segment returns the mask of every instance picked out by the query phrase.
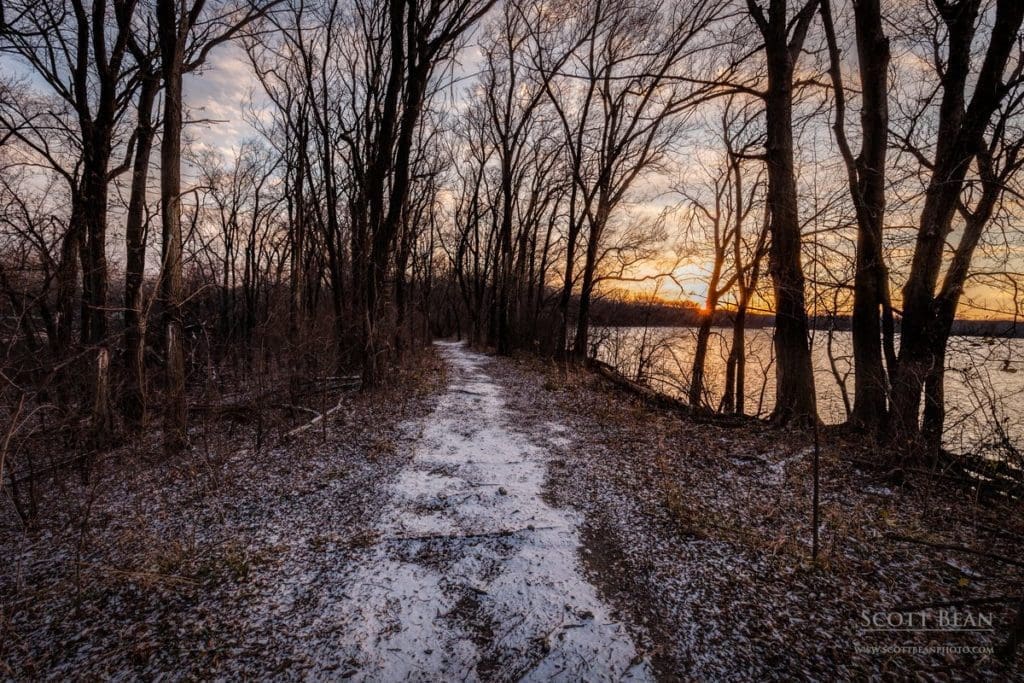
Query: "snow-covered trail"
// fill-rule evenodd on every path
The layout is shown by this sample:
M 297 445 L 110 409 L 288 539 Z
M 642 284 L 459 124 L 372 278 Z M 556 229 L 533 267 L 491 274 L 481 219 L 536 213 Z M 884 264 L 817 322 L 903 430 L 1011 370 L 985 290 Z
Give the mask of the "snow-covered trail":
M 484 358 L 459 344 L 438 343 L 448 367 L 448 386 L 430 418 L 409 428 L 422 430 L 412 461 L 400 474 L 374 537 L 359 554 L 332 616 L 342 622 L 334 629 L 336 649 L 319 661 L 334 660 L 333 670 L 359 680 L 645 680 L 651 678 L 648 663 L 639 657 L 627 630 L 582 575 L 578 558 L 578 514 L 551 507 L 542 500 L 546 454 L 515 429 L 516 415 L 506 407 L 500 386 L 483 370 Z

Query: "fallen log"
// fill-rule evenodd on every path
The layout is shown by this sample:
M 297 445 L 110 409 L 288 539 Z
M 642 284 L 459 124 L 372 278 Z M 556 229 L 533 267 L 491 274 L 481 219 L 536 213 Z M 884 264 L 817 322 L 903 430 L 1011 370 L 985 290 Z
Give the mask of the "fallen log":
M 317 413 L 310 421 L 291 430 L 283 435 L 282 442 L 286 441 L 308 430 L 321 422 L 324 418 L 332 415 L 341 409 L 344 404 L 344 395 L 341 396 L 337 404 L 323 413 Z
M 894 541 L 920 545 L 937 549 L 964 553 L 986 558 L 999 562 L 1019 567 L 1024 567 L 1024 562 L 997 554 L 964 546 L 954 544 L 939 542 L 934 542 L 923 539 L 897 534 L 890 533 L 885 536 Z
M 656 391 L 650 387 L 630 379 L 620 373 L 612 366 L 599 360 L 592 358 L 587 360 L 587 368 L 599 375 L 621 390 L 641 398 L 649 405 L 679 413 L 695 421 L 723 427 L 739 427 L 748 425 L 759 420 L 750 416 L 730 415 L 721 415 L 703 408 L 695 407 L 669 395 Z

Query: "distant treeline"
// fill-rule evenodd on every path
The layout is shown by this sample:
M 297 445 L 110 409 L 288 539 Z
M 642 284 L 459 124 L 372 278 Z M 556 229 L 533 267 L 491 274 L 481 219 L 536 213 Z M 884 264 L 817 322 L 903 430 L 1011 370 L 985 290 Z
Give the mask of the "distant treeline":
M 595 323 L 600 326 L 697 327 L 703 318 L 702 308 L 694 302 L 647 301 L 618 298 L 604 298 L 593 303 L 593 315 Z M 954 321 L 951 333 L 957 336 L 972 336 L 1024 338 L 1024 321 L 1002 320 L 960 320 Z M 820 316 L 809 316 L 809 324 L 816 329 L 833 329 L 843 331 L 851 330 L 851 317 L 847 315 Z M 774 314 L 748 312 L 746 327 L 751 328 L 765 328 L 774 326 Z M 735 312 L 728 309 L 718 309 L 713 316 L 713 326 L 730 326 Z M 898 316 L 896 322 L 898 331 L 900 320 Z
M 611 297 L 597 299 L 593 304 L 592 314 L 595 324 L 603 326 L 650 326 L 654 327 L 689 326 L 698 326 L 704 317 L 703 309 L 696 303 L 689 301 L 648 301 Z M 747 312 L 747 326 L 756 328 L 773 326 L 774 316 Z M 731 325 L 732 312 L 720 309 L 713 314 L 714 325 Z

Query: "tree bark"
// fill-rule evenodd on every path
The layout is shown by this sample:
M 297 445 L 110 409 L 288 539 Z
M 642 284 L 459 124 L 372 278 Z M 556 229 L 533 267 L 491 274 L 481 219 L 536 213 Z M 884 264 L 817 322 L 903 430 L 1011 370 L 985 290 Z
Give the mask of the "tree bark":
M 576 332 L 573 348 L 573 358 L 576 363 L 582 365 L 587 360 L 587 344 L 589 333 L 589 312 L 594 288 L 601 236 L 610 214 L 610 208 L 603 196 L 598 199 L 598 205 L 595 216 L 591 222 L 587 239 L 587 248 L 580 294 Z
M 705 385 L 704 375 L 708 345 L 720 294 L 719 290 L 722 271 L 724 264 L 726 244 L 722 243 L 719 236 L 721 231 L 716 224 L 716 249 L 715 260 L 709 281 L 707 297 L 696 339 L 696 345 L 691 370 L 691 380 L 688 395 L 689 404 L 696 409 L 701 407 Z M 739 239 L 738 231 L 733 239 Z M 737 212 L 741 211 L 742 207 L 737 207 Z
M 808 339 L 808 324 L 805 301 L 801 229 L 797 204 L 793 142 L 793 72 L 817 0 L 810 0 L 792 22 L 792 38 L 786 0 L 771 0 L 767 20 L 761 15 L 758 22 L 765 40 L 768 81 L 766 96 L 766 157 L 768 176 L 767 202 L 770 213 L 770 234 L 769 269 L 773 282 L 776 315 L 774 343 L 777 361 L 776 397 L 773 419 L 778 424 L 796 423 L 806 425 L 817 419 L 814 378 Z
M 146 241 L 145 206 L 148 189 L 149 164 L 155 132 L 152 115 L 156 94 L 159 88 L 159 77 L 150 73 L 143 81 L 139 95 L 136 150 L 133 166 L 132 182 L 126 224 L 125 323 L 124 336 L 127 375 L 122 407 L 128 428 L 138 431 L 144 428 L 146 419 L 145 364 L 144 360 L 146 324 L 142 292 L 144 277 Z
M 845 129 L 845 94 L 841 74 L 840 55 L 835 36 L 829 0 L 822 0 L 821 11 L 828 40 L 836 110 L 834 130 L 846 167 L 858 224 L 852 320 L 855 383 L 853 408 L 849 421 L 851 425 L 874 436 L 881 436 L 887 421 L 888 382 L 882 354 L 882 316 L 891 317 L 888 289 L 888 273 L 882 249 L 882 234 L 886 206 L 885 187 L 886 156 L 888 145 L 888 90 L 889 42 L 884 31 L 879 0 L 863 0 L 854 4 L 855 27 L 862 97 L 860 118 L 862 145 L 859 155 L 855 158 L 847 141 Z
M 745 408 L 745 328 L 747 309 L 747 303 L 741 298 L 733 323 L 732 336 L 732 341 L 726 367 L 725 384 L 721 410 L 727 413 L 744 414 Z
M 82 214 L 86 229 L 82 249 L 83 305 L 82 342 L 87 345 L 104 343 L 107 330 L 107 293 L 108 289 L 107 266 L 105 250 L 108 194 L 109 133 L 98 132 L 94 134 L 101 139 L 93 141 L 89 146 L 99 148 L 83 155 Z
M 68 352 L 72 344 L 75 318 L 75 297 L 77 290 L 80 252 L 79 248 L 84 228 L 81 206 L 81 200 L 76 190 L 72 189 L 71 210 L 68 228 L 61 241 L 61 251 L 56 276 L 57 339 L 56 343 L 57 349 L 62 355 Z
M 96 366 L 94 370 L 93 395 L 93 406 L 92 410 L 90 444 L 92 448 L 100 450 L 105 449 L 110 443 L 113 432 L 113 417 L 111 409 L 109 382 L 109 364 L 110 356 L 108 348 L 100 345 L 96 355 Z
M 160 283 L 161 312 L 166 343 L 165 381 L 167 394 L 165 408 L 164 441 L 167 452 L 178 452 L 187 445 L 187 410 L 185 390 L 182 307 L 183 291 L 180 175 L 182 120 L 182 90 L 184 51 L 188 27 L 181 29 L 176 0 L 157 0 L 157 13 L 161 44 L 161 69 L 164 85 L 163 130 L 160 153 L 161 167 L 161 189 L 162 268 Z

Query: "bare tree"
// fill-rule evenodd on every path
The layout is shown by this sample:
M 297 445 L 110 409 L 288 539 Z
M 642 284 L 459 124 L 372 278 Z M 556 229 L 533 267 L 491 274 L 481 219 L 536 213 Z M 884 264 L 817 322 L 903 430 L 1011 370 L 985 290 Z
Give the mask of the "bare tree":
M 763 203 L 764 187 L 763 174 L 764 164 L 751 150 L 763 146 L 762 133 L 757 125 L 763 115 L 760 109 L 751 110 L 750 102 L 735 105 L 736 100 L 730 100 L 725 109 L 723 125 L 728 164 L 734 196 L 735 235 L 732 256 L 736 277 L 735 311 L 733 317 L 732 339 L 726 364 L 725 383 L 720 410 L 744 414 L 746 398 L 746 320 L 759 286 L 763 260 L 768 250 L 770 215 Z M 746 219 L 755 208 L 755 200 L 762 215 L 755 231 L 748 230 Z M 747 174 L 750 163 L 755 164 L 757 171 L 748 189 Z
M 1022 105 L 1021 87 L 1024 83 L 1024 62 L 1021 58 L 1021 26 L 1024 19 L 1024 4 L 1010 0 L 997 0 L 987 41 L 979 35 L 981 0 L 934 0 L 933 5 L 941 24 L 946 54 L 936 66 L 939 77 L 938 117 L 933 154 L 929 156 L 914 146 L 910 135 L 901 135 L 906 147 L 922 162 L 929 176 L 917 232 L 912 262 L 903 291 L 903 314 L 900 350 L 892 390 L 892 435 L 905 451 L 923 442 L 924 452 L 934 454 L 940 449 L 945 410 L 943 392 L 945 353 L 950 331 L 977 246 L 1008 181 L 1020 166 L 1020 138 L 1009 124 Z M 963 217 L 963 231 L 958 243 L 949 254 L 945 247 L 959 212 Z M 974 71 L 976 40 L 983 46 L 980 70 Z M 981 192 L 972 192 L 975 183 L 966 179 L 975 168 Z M 922 393 L 925 397 L 923 422 L 919 422 Z
M 705 384 L 704 375 L 706 356 L 712 328 L 721 298 L 739 285 L 736 317 L 740 322 L 738 329 L 734 329 L 732 345 L 736 352 L 736 358 L 731 353 L 727 369 L 724 405 L 731 412 L 738 393 L 742 404 L 744 378 L 742 366 L 737 380 L 737 365 L 743 363 L 743 329 L 752 291 L 757 279 L 755 272 L 765 249 L 766 237 L 764 229 L 758 232 L 748 258 L 745 252 L 744 233 L 762 184 L 757 177 L 749 186 L 744 184 L 742 138 L 754 121 L 742 106 L 735 106 L 735 99 L 731 98 L 723 106 L 719 122 L 723 154 L 708 163 L 704 168 L 706 179 L 704 193 L 683 187 L 682 191 L 690 207 L 689 226 L 712 250 L 705 302 L 701 314 L 692 364 L 688 400 L 692 406 L 699 407 L 704 403 Z
M 767 87 L 764 93 L 766 126 L 765 158 L 768 174 L 768 210 L 770 214 L 770 235 L 769 270 L 774 284 L 775 326 L 775 344 L 777 363 L 776 399 L 773 419 L 779 423 L 809 423 L 817 419 L 813 368 L 808 343 L 808 324 L 805 300 L 801 229 L 798 209 L 793 137 L 793 99 L 794 73 L 819 0 L 805 0 L 791 17 L 787 0 L 770 0 L 766 11 L 756 0 L 747 0 L 748 10 L 764 41 L 763 47 L 767 69 Z
M 612 212 L 621 204 L 636 180 L 661 160 L 678 133 L 683 113 L 716 91 L 717 86 L 687 78 L 700 68 L 707 68 L 709 28 L 716 22 L 723 8 L 709 1 L 673 7 L 657 1 L 633 5 L 596 2 L 582 5 L 571 59 L 563 60 L 553 57 L 559 53 L 537 35 L 532 53 L 535 68 L 545 76 L 546 89 L 562 123 L 573 185 L 570 197 L 570 222 L 561 299 L 562 325 L 560 349 L 567 343 L 568 305 L 574 284 L 575 250 L 580 233 L 586 227 L 586 250 L 582 269 L 573 356 L 578 363 L 586 359 L 589 312 L 605 230 Z
M 858 226 L 852 321 L 855 381 L 853 410 L 850 416 L 851 425 L 879 437 L 887 422 L 888 379 L 883 360 L 883 347 L 889 371 L 895 369 L 894 319 L 889 290 L 889 275 L 883 251 L 883 229 L 886 207 L 886 157 L 888 146 L 888 72 L 890 56 L 889 42 L 884 30 L 880 1 L 863 0 L 853 5 L 861 93 L 860 126 L 861 150 L 855 157 L 846 133 L 846 90 L 843 81 L 841 55 L 834 27 L 830 0 L 821 0 L 820 9 L 829 52 L 835 112 L 833 126 L 834 135 L 845 165 Z
M 111 168 L 118 123 L 129 106 L 138 81 L 134 78 L 135 66 L 130 58 L 129 44 L 134 31 L 137 3 L 133 0 L 97 1 L 88 6 L 80 0 L 69 0 L 56 5 L 35 3 L 8 6 L 5 15 L 15 18 L 13 24 L 4 24 L 0 46 L 6 52 L 15 53 L 29 65 L 55 96 L 70 107 L 76 129 L 72 133 L 79 154 L 73 191 L 74 202 L 71 241 L 81 246 L 83 297 L 82 341 L 88 344 L 99 344 L 105 340 L 107 321 L 107 268 L 105 252 L 109 185 L 113 177 L 127 169 L 127 164 Z M 46 142 L 29 133 L 33 120 L 44 121 L 33 117 L 17 123 L 6 117 L 6 124 L 20 138 L 45 157 L 50 156 Z M 58 125 L 64 117 L 52 114 L 42 118 Z
M 536 227 L 532 210 L 538 208 L 539 188 L 529 194 L 526 211 L 516 215 L 521 206 L 518 201 L 519 189 L 525 182 L 530 163 L 539 155 L 546 155 L 549 162 L 556 157 L 551 149 L 543 150 L 543 139 L 535 135 L 545 102 L 547 82 L 571 55 L 566 49 L 544 70 L 531 72 L 522 58 L 531 31 L 547 31 L 552 16 L 536 3 L 510 2 L 504 4 L 483 48 L 485 71 L 479 88 L 487 120 L 486 126 L 498 164 L 499 180 L 500 231 L 496 243 L 498 254 L 495 273 L 495 325 L 496 345 L 500 353 L 508 353 L 512 346 L 511 311 L 525 294 L 522 279 L 525 265 L 526 245 L 532 228 Z M 535 181 L 547 177 L 543 172 L 532 176 Z M 513 229 L 518 219 L 518 230 Z
M 147 40 L 142 46 L 134 36 L 129 43 L 139 67 L 140 84 L 136 106 L 135 156 L 132 165 L 131 187 L 125 227 L 126 258 L 125 271 L 125 313 L 124 336 L 127 376 L 122 398 L 122 408 L 126 423 L 130 429 L 140 430 L 145 426 L 147 414 L 146 375 L 145 371 L 146 305 L 143 296 L 145 270 L 148 214 L 147 207 L 151 155 L 157 126 L 153 119 L 154 109 L 160 86 L 160 78 L 155 56 L 150 46 L 157 44 L 149 23 Z
M 423 3 L 392 0 L 383 7 L 360 2 L 355 2 L 359 25 L 358 39 L 374 47 L 356 78 L 366 80 L 367 100 L 353 98 L 351 106 L 361 139 L 346 134 L 352 160 L 358 164 L 351 207 L 352 229 L 352 264 L 362 349 L 363 387 L 371 388 L 380 382 L 388 345 L 382 337 L 380 306 L 395 244 L 409 196 L 415 136 L 436 70 L 449 60 L 463 35 L 489 10 L 495 0 L 433 0 Z
M 281 0 L 236 5 L 228 3 L 208 4 L 206 0 L 156 0 L 157 29 L 160 41 L 160 64 L 164 96 L 160 160 L 161 176 L 160 180 L 162 244 L 160 291 L 165 336 L 167 400 L 165 419 L 165 441 L 168 451 L 178 451 L 187 443 L 187 410 L 185 390 L 185 363 L 183 343 L 182 307 L 183 303 L 181 205 L 181 138 L 183 127 L 182 83 L 184 74 L 195 70 L 203 64 L 213 48 L 230 40 L 240 31 L 262 16 Z

